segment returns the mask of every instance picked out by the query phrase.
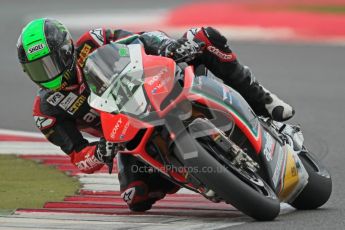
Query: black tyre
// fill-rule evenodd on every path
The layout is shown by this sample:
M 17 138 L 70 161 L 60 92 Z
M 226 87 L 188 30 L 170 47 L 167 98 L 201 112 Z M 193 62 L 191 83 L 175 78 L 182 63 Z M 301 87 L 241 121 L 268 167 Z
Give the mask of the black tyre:
M 195 140 L 194 143 L 189 142 L 189 146 L 193 145 L 197 151 L 197 156 L 186 159 L 177 147 L 174 148 L 175 155 L 183 162 L 185 166 L 195 169 L 197 168 L 198 172 L 193 174 L 196 178 L 210 189 L 211 189 L 220 197 L 228 203 L 229 203 L 245 214 L 257 220 L 264 221 L 269 221 L 274 219 L 279 215 L 280 209 L 280 203 L 272 190 L 269 194 L 264 194 L 254 187 L 249 185 L 249 183 L 242 180 L 227 169 L 219 162 Z M 258 180 L 268 186 L 260 177 L 257 177 Z M 207 168 L 207 171 L 203 171 L 204 168 Z M 179 138 L 183 138 L 183 134 Z M 211 171 L 216 173 L 210 173 Z
M 304 189 L 293 202 L 290 203 L 294 208 L 302 210 L 306 210 L 315 209 L 321 206 L 326 203 L 329 199 L 332 191 L 332 180 L 330 175 L 311 153 L 305 151 L 299 155 L 302 162 L 309 175 L 308 183 Z

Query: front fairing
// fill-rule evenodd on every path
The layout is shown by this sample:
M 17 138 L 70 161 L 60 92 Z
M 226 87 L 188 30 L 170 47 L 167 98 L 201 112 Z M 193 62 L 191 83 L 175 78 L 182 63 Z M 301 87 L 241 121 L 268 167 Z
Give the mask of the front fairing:
M 141 129 L 148 126 L 148 122 L 153 126 L 161 125 L 164 123 L 161 106 L 163 102 L 170 93 L 174 85 L 175 69 L 176 64 L 173 60 L 165 57 L 147 55 L 141 45 L 137 44 L 127 46 L 118 44 L 112 44 L 100 48 L 91 54 L 86 62 L 85 69 L 86 80 L 91 90 L 89 101 L 90 106 L 101 112 L 103 130 L 107 140 L 115 142 L 124 142 L 129 140 L 134 135 L 126 135 L 127 132 L 136 133 Z M 119 52 L 109 58 L 102 56 L 102 52 L 96 51 L 106 49 L 107 46 L 114 46 L 115 48 L 109 47 L 112 52 Z M 120 54 L 121 48 L 127 50 Z M 124 116 L 129 118 L 124 123 Z M 114 134 L 122 133 L 120 136 Z M 107 67 L 109 60 L 112 60 Z
M 234 112 L 249 126 L 252 131 L 256 134 L 258 133 L 258 128 L 256 116 L 249 105 L 241 95 L 236 91 L 229 86 L 222 83 L 215 79 L 208 76 L 199 76 L 194 79 L 193 83 L 192 92 L 196 93 L 201 94 L 211 99 L 215 100 L 224 105 L 229 109 L 230 109 Z
M 194 78 L 193 85 L 190 91 L 191 94 L 199 96 L 205 99 L 207 104 L 208 102 L 212 104 L 215 103 L 221 107 L 226 113 L 230 114 L 239 128 L 247 137 L 256 153 L 259 153 L 261 149 L 262 128 L 261 128 L 257 117 L 249 105 L 237 91 L 217 80 L 211 77 L 207 76 L 199 76 Z M 210 107 L 214 107 L 211 104 Z

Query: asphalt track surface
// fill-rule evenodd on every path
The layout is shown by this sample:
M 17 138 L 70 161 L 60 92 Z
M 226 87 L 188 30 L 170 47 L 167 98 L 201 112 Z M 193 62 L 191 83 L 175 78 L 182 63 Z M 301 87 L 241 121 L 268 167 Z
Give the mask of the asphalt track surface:
M 328 203 L 320 209 L 313 211 L 300 211 L 280 216 L 273 222 L 251 222 L 233 227 L 233 229 L 344 229 L 345 204 L 344 197 L 345 186 L 343 182 L 345 159 L 344 154 L 345 144 L 344 140 L 345 134 L 345 94 L 344 90 L 345 82 L 344 74 L 345 54 L 345 47 L 316 44 L 311 44 L 252 42 L 231 42 L 232 49 L 237 51 L 239 57 L 242 62 L 251 67 L 256 76 L 265 86 L 278 94 L 296 108 L 296 114 L 292 122 L 301 124 L 310 147 L 323 158 L 323 163 L 330 169 L 333 179 L 333 194 Z M 63 0 L 64 1 L 22 1 L 6 0 L 1 2 L 0 13 L 0 29 L 1 33 L 0 52 L 1 81 L 0 88 L 0 127 L 10 129 L 36 131 L 31 114 L 31 108 L 37 87 L 29 81 L 22 72 L 16 58 L 16 42 L 22 26 L 28 17 L 35 16 L 39 17 L 63 11 L 68 12 L 79 11 L 88 12 L 91 8 L 101 12 L 105 9 L 110 10 L 116 7 L 118 9 L 145 8 L 156 9 L 173 7 L 184 1 L 159 1 L 147 0 L 136 3 L 129 1 L 102 1 L 102 3 L 93 3 L 89 0 L 82 3 Z M 80 35 L 81 31 L 72 31 L 74 36 Z

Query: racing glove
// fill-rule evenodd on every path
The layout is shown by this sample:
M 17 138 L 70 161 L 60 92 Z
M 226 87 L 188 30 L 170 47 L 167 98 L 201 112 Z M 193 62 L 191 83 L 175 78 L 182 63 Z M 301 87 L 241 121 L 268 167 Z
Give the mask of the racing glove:
M 115 157 L 118 151 L 118 145 L 115 143 L 106 141 L 106 139 L 102 137 L 101 137 L 98 143 L 98 144 L 95 156 L 99 161 L 107 165 L 109 169 L 109 174 L 111 174 L 113 166 L 113 160 Z
M 85 147 L 79 151 L 73 151 L 70 155 L 71 161 L 78 169 L 84 173 L 88 173 L 89 174 L 99 170 L 106 164 L 109 168 L 109 173 L 111 173 L 113 165 L 113 160 L 117 153 L 118 148 L 116 143 L 107 142 L 104 138 L 100 138 L 98 142 L 89 145 Z
M 164 46 L 158 51 L 159 55 L 171 58 L 175 60 L 177 62 L 187 62 L 191 61 L 200 54 L 201 54 L 206 44 L 200 41 L 195 41 L 189 40 L 185 38 L 182 38 L 175 41 L 176 40 L 171 40 L 168 44 Z

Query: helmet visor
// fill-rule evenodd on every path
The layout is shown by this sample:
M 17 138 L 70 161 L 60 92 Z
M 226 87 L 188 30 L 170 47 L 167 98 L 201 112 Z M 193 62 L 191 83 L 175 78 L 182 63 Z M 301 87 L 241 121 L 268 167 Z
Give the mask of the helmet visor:
M 22 63 L 23 68 L 24 70 L 34 82 L 38 83 L 42 83 L 50 81 L 61 75 L 66 69 L 70 67 L 73 61 L 73 44 L 65 44 L 65 45 L 48 55 L 32 62 Z

